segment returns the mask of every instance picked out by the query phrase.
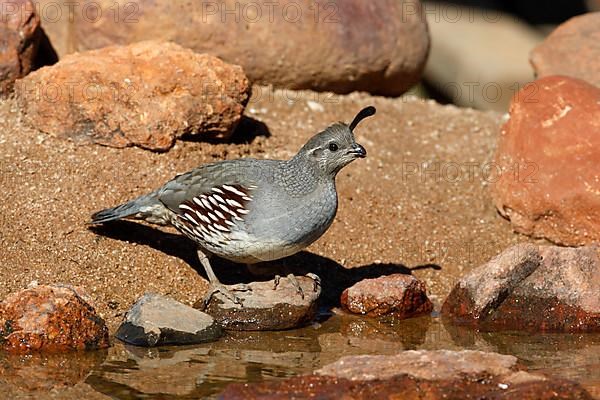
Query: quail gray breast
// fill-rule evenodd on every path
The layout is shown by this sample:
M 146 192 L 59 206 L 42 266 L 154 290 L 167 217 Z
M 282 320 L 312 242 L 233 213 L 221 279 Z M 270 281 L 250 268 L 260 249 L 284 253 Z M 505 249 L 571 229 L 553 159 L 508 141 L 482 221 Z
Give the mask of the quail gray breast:
M 296 253 L 313 243 L 329 228 L 335 217 L 338 205 L 335 178 L 339 171 L 354 160 L 366 156 L 366 150 L 355 141 L 353 131 L 360 121 L 375 114 L 375 107 L 367 107 L 357 115 L 351 124 L 337 123 L 314 136 L 290 160 L 237 159 L 202 165 L 173 179 L 157 190 L 121 205 L 92 214 L 92 225 L 126 218 L 143 220 L 152 223 L 173 226 L 198 245 L 198 255 L 213 288 L 211 294 L 218 291 L 235 300 L 235 296 L 219 282 L 211 267 L 208 256 L 214 255 L 236 262 L 249 264 L 279 259 Z

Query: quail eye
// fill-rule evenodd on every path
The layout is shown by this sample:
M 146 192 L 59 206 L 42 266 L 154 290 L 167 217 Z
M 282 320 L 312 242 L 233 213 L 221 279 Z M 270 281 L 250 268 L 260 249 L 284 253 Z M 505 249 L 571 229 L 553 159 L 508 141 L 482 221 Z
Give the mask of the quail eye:
M 333 142 L 329 144 L 329 149 L 331 152 L 335 152 L 339 149 L 337 144 Z

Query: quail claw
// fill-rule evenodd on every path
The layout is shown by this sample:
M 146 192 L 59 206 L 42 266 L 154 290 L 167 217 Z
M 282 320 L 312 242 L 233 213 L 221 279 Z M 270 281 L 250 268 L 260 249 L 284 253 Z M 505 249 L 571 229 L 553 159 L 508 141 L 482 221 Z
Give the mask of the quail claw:
M 287 277 L 290 281 L 291 285 L 295 288 L 297 293 L 301 296 L 302 299 L 304 299 L 304 292 L 298 281 L 294 275 L 292 274 L 288 274 Z M 278 286 L 280 285 L 281 277 L 280 275 L 276 275 L 274 279 L 274 285 L 273 290 L 277 290 Z
M 296 290 L 296 291 L 301 297 L 303 300 L 305 297 L 304 292 L 301 286 L 296 278 L 294 274 L 291 274 L 287 275 L 287 277 L 290 281 L 292 285 Z
M 231 291 L 240 292 L 252 292 L 252 287 L 247 284 L 241 283 L 239 284 L 238 284 L 230 286 L 229 287 Z
M 306 276 L 313 280 L 313 291 L 315 292 L 319 291 L 318 290 L 321 286 L 321 278 L 317 275 L 313 273 L 310 273 L 306 274 Z
M 210 290 L 204 298 L 203 303 L 204 309 L 207 308 L 212 298 L 216 293 L 220 293 L 232 302 L 239 305 L 243 307 L 243 303 L 241 299 L 233 293 L 234 291 L 243 292 L 251 291 L 252 290 L 249 286 L 245 284 L 241 284 L 235 285 L 228 287 L 222 284 L 212 284 Z

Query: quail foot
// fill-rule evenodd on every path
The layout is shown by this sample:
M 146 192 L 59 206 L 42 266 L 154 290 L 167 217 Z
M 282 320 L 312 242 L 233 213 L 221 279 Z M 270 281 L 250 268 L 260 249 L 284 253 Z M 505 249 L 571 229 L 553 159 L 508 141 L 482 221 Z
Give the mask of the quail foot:
M 92 224 L 99 224 L 125 218 L 143 220 L 150 223 L 173 226 L 198 245 L 198 256 L 212 287 L 204 302 L 217 292 L 221 292 L 232 301 L 240 303 L 238 298 L 232 291 L 248 289 L 243 285 L 227 287 L 220 283 L 211 266 L 209 256 L 215 255 L 236 262 L 249 264 L 280 259 L 301 251 L 322 236 L 334 220 L 338 204 L 335 179 L 341 169 L 358 158 L 366 158 L 366 150 L 356 142 L 353 131 L 362 120 L 375 114 L 375 107 L 367 107 L 358 113 L 351 124 L 336 123 L 314 136 L 290 160 L 237 159 L 202 165 L 189 172 L 177 176 L 156 191 L 115 207 L 100 211 L 92 215 Z

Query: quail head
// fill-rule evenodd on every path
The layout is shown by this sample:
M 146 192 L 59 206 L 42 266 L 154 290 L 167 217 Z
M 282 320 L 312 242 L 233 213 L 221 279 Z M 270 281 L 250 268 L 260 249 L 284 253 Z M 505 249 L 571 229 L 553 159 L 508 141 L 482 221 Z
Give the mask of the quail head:
M 235 301 L 236 297 L 219 282 L 210 265 L 209 256 L 214 255 L 236 262 L 249 264 L 279 259 L 301 251 L 322 236 L 334 220 L 338 203 L 335 182 L 336 175 L 342 168 L 358 158 L 366 158 L 366 150 L 355 141 L 353 131 L 362 120 L 375 114 L 375 107 L 368 107 L 360 111 L 351 124 L 336 123 L 314 136 L 290 160 L 237 159 L 202 165 L 175 178 L 153 192 L 121 205 L 92 214 L 92 224 L 99 224 L 125 218 L 143 220 L 152 223 L 173 226 L 198 245 L 198 255 L 212 286 L 211 294 L 218 291 Z

